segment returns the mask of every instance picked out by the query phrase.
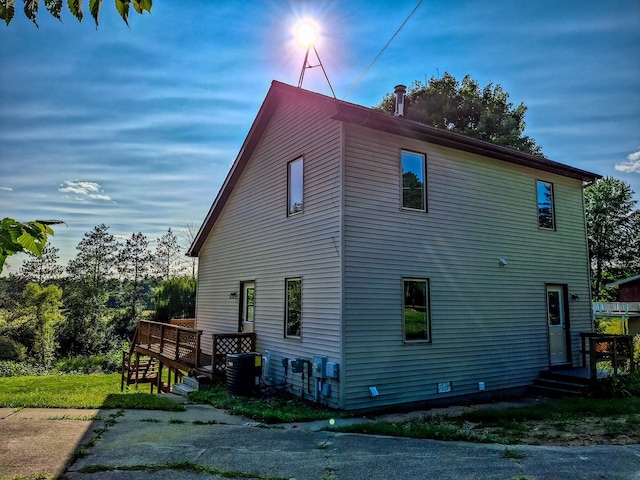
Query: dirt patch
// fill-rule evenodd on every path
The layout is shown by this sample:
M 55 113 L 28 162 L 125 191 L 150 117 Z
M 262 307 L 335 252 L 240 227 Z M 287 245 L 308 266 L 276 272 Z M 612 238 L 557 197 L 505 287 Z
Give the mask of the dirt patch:
M 517 444 L 560 446 L 618 445 L 640 444 L 640 414 L 631 414 L 623 417 L 613 418 L 604 418 L 588 417 L 573 421 L 564 419 L 556 421 L 529 421 L 509 426 L 482 427 L 487 433 L 508 439 L 509 443 Z

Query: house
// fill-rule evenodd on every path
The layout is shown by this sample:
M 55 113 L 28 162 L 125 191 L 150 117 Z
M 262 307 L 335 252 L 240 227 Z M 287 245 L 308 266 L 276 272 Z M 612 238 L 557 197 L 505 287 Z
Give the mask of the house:
M 593 309 L 594 318 L 616 318 L 621 321 L 623 333 L 627 333 L 633 336 L 640 335 L 640 275 L 636 275 L 624 279 L 609 283 L 605 286 L 608 288 L 617 288 L 617 294 L 618 302 L 594 302 Z
M 611 288 L 617 287 L 618 291 L 618 302 L 640 302 L 640 274 L 607 284 L 606 287 Z
M 543 369 L 580 363 L 580 331 L 592 331 L 588 253 L 582 189 L 599 175 L 548 160 L 279 83 L 273 82 L 241 149 L 188 252 L 199 259 L 196 318 L 204 350 L 211 349 L 211 333 L 256 332 L 256 349 L 265 357 L 264 377 L 302 396 L 336 408 L 351 410 L 428 402 L 484 392 L 498 393 L 531 385 Z

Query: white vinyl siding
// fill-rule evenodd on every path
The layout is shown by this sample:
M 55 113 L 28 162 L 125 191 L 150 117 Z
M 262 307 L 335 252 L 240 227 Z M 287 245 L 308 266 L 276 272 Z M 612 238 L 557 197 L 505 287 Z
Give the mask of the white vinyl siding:
M 531 202 L 539 171 L 467 153 L 348 125 L 346 129 L 345 212 L 345 368 L 346 408 L 364 408 L 433 399 L 478 392 L 478 382 L 484 382 L 488 391 L 528 385 L 549 365 L 545 297 L 545 283 L 567 284 L 570 292 L 579 295 L 582 301 L 570 303 L 573 360 L 579 361 L 578 331 L 590 330 L 588 269 L 581 185 L 579 181 L 549 174 L 547 180 L 554 183 L 555 206 L 558 228 L 552 235 L 538 229 L 536 211 Z M 401 278 L 430 278 L 431 313 L 431 344 L 419 349 L 402 341 Z M 397 164 L 399 152 L 403 149 L 425 152 L 430 161 L 426 187 L 429 194 L 429 215 L 419 215 L 397 210 L 399 181 Z M 437 383 L 452 382 L 451 393 L 437 394 Z M 377 385 L 380 395 L 372 398 L 367 387 Z M 499 258 L 507 259 L 507 267 L 499 267 Z
M 237 333 L 239 302 L 229 298 L 229 292 L 239 289 L 239 281 L 255 280 L 255 328 L 258 352 L 270 351 L 272 372 L 274 378 L 283 378 L 282 358 L 302 358 L 310 360 L 313 355 L 324 355 L 334 362 L 341 363 L 341 236 L 340 223 L 341 131 L 339 123 L 330 119 L 331 111 L 322 111 L 311 105 L 299 102 L 294 105 L 285 102 L 274 113 L 268 126 L 200 252 L 197 304 L 197 326 L 203 330 L 202 343 L 205 353 L 211 350 L 211 333 Z M 285 313 L 285 278 L 303 278 L 303 336 L 299 339 L 283 338 L 283 320 Z M 287 196 L 287 162 L 304 155 L 304 215 L 288 216 L 284 205 Z M 330 404 L 338 407 L 339 385 L 336 380 L 332 385 Z M 300 375 L 289 372 L 289 380 L 300 391 Z

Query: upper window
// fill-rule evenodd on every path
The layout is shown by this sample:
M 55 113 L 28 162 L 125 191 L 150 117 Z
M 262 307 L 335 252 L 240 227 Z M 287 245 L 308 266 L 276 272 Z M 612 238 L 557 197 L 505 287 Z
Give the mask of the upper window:
M 403 150 L 401 154 L 402 170 L 402 208 L 411 210 L 426 211 L 426 175 L 425 171 L 426 164 L 424 155 Z
M 299 278 L 292 278 L 290 279 L 286 279 L 286 294 L 285 317 L 285 336 L 298 338 L 301 337 L 301 300 L 301 286 L 302 280 Z
M 288 216 L 302 212 L 303 208 L 303 156 L 297 159 L 288 163 Z
M 555 230 L 554 207 L 553 183 L 538 181 L 536 182 L 537 190 L 538 225 L 540 229 Z
M 430 341 L 429 287 L 429 283 L 428 279 L 403 279 L 403 312 L 404 338 L 405 342 L 423 341 L 421 342 Z

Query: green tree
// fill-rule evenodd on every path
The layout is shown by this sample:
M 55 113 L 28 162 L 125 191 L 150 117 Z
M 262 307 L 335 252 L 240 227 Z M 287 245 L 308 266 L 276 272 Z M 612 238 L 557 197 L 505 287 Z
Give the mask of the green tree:
M 182 269 L 181 247 L 180 247 L 177 236 L 169 228 L 167 233 L 161 237 L 157 238 L 157 244 L 154 256 L 154 262 L 155 270 L 162 279 L 165 280 L 175 277 Z
M 23 263 L 20 270 L 19 275 L 28 282 L 36 283 L 42 286 L 45 283 L 59 279 L 64 272 L 64 268 L 57 263 L 59 258 L 59 249 L 46 244 L 40 257 L 30 254 L 30 258 Z
M 68 263 L 67 270 L 70 276 L 66 281 L 64 301 L 66 320 L 57 331 L 61 355 L 89 355 L 102 353 L 109 345 L 108 327 L 109 311 L 107 304 L 111 291 L 120 284 L 114 277 L 117 272 L 117 257 L 119 245 L 114 236 L 108 232 L 108 226 L 102 224 L 97 226 L 90 232 L 86 233 L 77 246 L 78 255 Z
M 54 235 L 54 232 L 50 225 L 65 223 L 58 220 L 37 220 L 32 222 L 22 223 L 7 217 L 0 220 L 0 272 L 2 271 L 7 257 L 14 254 L 25 251 L 33 254 L 37 256 L 41 256 L 47 242 L 48 235 Z
M 25 290 L 25 305 L 31 309 L 34 335 L 34 343 L 31 355 L 38 364 L 46 368 L 50 367 L 54 358 L 54 354 L 56 346 L 54 334 L 54 325 L 62 321 L 64 318 L 60 311 L 62 304 L 62 291 L 59 287 L 52 285 L 43 288 L 39 285 L 34 283 L 29 283 Z
M 70 261 L 67 268 L 67 272 L 76 280 L 87 279 L 91 281 L 94 286 L 99 286 L 114 274 L 116 269 L 116 257 L 119 245 L 114 236 L 107 232 L 108 228 L 105 224 L 97 225 L 91 232 L 86 233 L 76 248 L 79 252 L 76 257 Z
M 178 277 L 163 281 L 159 287 L 154 291 L 153 298 L 153 302 L 155 309 L 154 320 L 162 322 L 167 322 L 173 318 L 195 318 L 196 281 L 193 277 L 187 276 L 183 277 Z
M 80 23 L 83 19 L 84 15 L 83 10 L 83 0 L 44 0 L 45 7 L 50 14 L 61 21 L 61 14 L 63 3 L 66 3 L 71 14 L 77 18 Z M 129 11 L 131 4 L 138 14 L 144 13 L 144 11 L 151 12 L 152 0 L 115 0 L 115 8 L 128 26 Z M 4 20 L 8 27 L 15 15 L 15 0 L 0 0 L 0 20 Z M 33 22 L 38 27 L 36 18 L 39 8 L 39 0 L 24 0 L 24 12 L 27 18 Z M 99 17 L 102 0 L 89 0 L 89 10 L 94 20 L 97 28 L 99 21 Z
M 141 233 L 134 233 L 125 243 L 122 247 L 117 257 L 118 270 L 123 281 L 123 288 L 128 306 L 131 322 L 136 322 L 138 313 L 137 305 L 141 298 L 142 288 L 142 281 L 148 277 L 151 270 L 152 260 L 152 255 L 148 248 L 149 243 L 145 235 Z
M 104 286 L 96 286 L 91 282 L 83 279 L 77 280 L 67 278 L 64 284 L 64 307 L 65 321 L 57 324 L 56 333 L 60 356 L 94 355 L 103 353 L 109 349 L 108 323 L 109 311 L 106 305 L 107 296 Z
M 592 277 L 592 295 L 594 299 L 604 301 L 612 299 L 604 287 L 607 282 L 638 274 L 640 267 L 640 211 L 635 208 L 637 203 L 633 198 L 634 193 L 626 182 L 610 177 L 604 177 L 585 189 L 585 203 Z
M 453 131 L 471 137 L 514 148 L 527 153 L 542 156 L 541 148 L 532 138 L 523 134 L 526 126 L 524 119 L 527 108 L 523 103 L 514 108 L 513 103 L 509 102 L 509 94 L 502 89 L 501 85 L 490 83 L 483 88 L 467 74 L 460 83 L 452 74 L 446 73 L 440 78 L 431 77 L 426 84 L 416 80 L 411 86 L 406 96 L 408 107 L 405 112 L 405 117 L 441 129 Z M 395 111 L 395 95 L 387 94 L 378 108 L 391 113 Z

